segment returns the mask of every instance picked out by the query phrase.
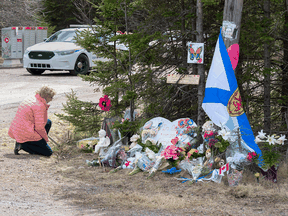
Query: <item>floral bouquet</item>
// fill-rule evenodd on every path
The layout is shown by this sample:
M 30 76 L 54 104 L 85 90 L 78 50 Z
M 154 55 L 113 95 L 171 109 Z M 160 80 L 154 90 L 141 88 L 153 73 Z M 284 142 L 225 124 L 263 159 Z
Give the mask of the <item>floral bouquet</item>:
M 205 131 L 204 134 L 204 142 L 207 143 L 210 148 L 212 148 L 212 146 L 216 145 L 214 144 L 218 142 L 218 138 L 217 140 L 216 137 L 218 134 L 218 132 L 216 131 Z
M 262 157 L 264 164 L 262 167 L 265 169 L 268 169 L 278 165 L 280 161 L 279 161 L 281 157 L 281 154 L 279 150 L 280 146 L 283 145 L 286 140 L 285 135 L 278 136 L 276 135 L 271 135 L 273 136 L 267 135 L 261 130 L 256 137 L 255 141 L 258 145 L 262 151 Z M 258 163 L 259 161 L 259 157 L 257 157 L 258 159 Z
M 225 129 L 221 129 L 219 132 L 215 131 L 205 131 L 204 134 L 204 141 L 209 147 L 212 151 L 213 155 L 215 156 L 220 153 L 223 153 L 227 148 L 230 144 L 229 142 L 231 134 L 227 131 Z
M 161 156 L 165 158 L 170 164 L 173 167 L 177 166 L 180 161 L 184 159 L 185 153 L 184 149 L 182 148 L 176 147 L 177 142 L 178 144 L 179 138 L 177 137 L 171 140 L 172 145 L 168 146 L 161 152 Z

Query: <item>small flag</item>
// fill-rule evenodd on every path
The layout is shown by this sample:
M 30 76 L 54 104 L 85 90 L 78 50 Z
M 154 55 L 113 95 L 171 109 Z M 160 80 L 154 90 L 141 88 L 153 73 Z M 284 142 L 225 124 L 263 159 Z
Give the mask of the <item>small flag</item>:
M 225 172 L 229 171 L 229 163 L 227 163 L 227 164 L 223 166 L 220 168 L 219 169 L 219 175 L 222 175 L 223 177 L 224 173 Z

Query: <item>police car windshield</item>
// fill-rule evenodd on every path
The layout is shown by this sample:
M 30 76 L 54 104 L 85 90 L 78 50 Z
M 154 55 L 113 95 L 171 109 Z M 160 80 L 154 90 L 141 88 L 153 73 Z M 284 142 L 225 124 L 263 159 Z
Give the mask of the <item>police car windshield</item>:
M 54 34 L 47 39 L 46 42 L 75 42 L 74 36 L 75 38 L 76 34 L 76 31 L 72 31 L 72 30 L 70 31 L 59 31 Z

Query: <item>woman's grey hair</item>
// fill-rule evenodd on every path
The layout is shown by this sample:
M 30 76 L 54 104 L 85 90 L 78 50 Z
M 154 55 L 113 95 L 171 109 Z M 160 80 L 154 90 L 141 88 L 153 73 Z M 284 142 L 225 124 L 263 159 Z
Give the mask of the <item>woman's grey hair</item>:
M 36 90 L 36 94 L 38 94 L 41 96 L 39 97 L 45 98 L 45 99 L 49 97 L 53 98 L 56 93 L 57 92 L 53 89 L 47 86 L 45 86 L 41 87 L 37 92 Z

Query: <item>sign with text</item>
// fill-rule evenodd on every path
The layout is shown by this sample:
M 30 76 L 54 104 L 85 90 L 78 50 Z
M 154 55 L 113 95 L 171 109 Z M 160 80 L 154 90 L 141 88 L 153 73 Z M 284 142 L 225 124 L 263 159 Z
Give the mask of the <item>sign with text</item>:
M 191 84 L 198 85 L 199 83 L 200 75 L 187 75 L 173 74 L 169 74 L 167 77 L 167 83 L 175 83 L 179 80 L 178 84 Z M 180 76 L 181 78 L 179 81 Z

